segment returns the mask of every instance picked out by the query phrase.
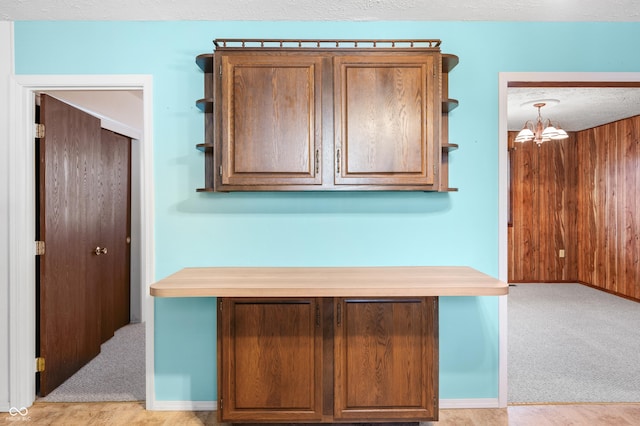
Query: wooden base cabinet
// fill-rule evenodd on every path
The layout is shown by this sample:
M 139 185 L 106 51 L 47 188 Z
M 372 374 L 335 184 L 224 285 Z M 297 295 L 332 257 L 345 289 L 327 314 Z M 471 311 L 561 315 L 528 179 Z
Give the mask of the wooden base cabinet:
M 223 422 L 246 423 L 273 422 L 291 423 L 364 422 L 410 422 L 438 420 L 438 297 L 405 298 L 220 298 L 218 314 L 218 350 L 219 420 Z

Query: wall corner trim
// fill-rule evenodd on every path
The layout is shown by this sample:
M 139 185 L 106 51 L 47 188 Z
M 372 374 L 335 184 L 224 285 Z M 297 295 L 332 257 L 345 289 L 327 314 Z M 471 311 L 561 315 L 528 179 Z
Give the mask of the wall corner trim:
M 499 404 L 499 398 L 475 398 L 473 399 L 440 399 L 439 404 L 439 409 L 466 409 L 489 408 L 501 408 Z

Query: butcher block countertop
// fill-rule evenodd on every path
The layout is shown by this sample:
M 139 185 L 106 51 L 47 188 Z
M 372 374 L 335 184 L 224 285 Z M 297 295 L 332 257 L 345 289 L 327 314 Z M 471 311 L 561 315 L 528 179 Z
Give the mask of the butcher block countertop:
M 491 296 L 506 295 L 508 291 L 508 284 L 469 267 L 459 266 L 404 266 L 400 267 L 213 267 L 185 268 L 151 285 L 150 295 L 157 297 L 394 297 L 427 296 Z

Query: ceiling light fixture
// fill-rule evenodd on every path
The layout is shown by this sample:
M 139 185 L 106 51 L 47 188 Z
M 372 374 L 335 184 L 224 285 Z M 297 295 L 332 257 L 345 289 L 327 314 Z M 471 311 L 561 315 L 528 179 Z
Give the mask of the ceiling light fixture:
M 518 134 L 515 139 L 515 142 L 527 142 L 533 140 L 539 147 L 543 142 L 547 142 L 553 140 L 559 140 L 568 138 L 568 133 L 559 127 L 554 127 L 549 119 L 546 120 L 546 126 L 543 125 L 543 121 L 541 116 L 540 109 L 546 105 L 546 103 L 540 102 L 533 104 L 533 106 L 538 109 L 538 116 L 535 124 L 530 121 L 525 122 L 522 130 Z

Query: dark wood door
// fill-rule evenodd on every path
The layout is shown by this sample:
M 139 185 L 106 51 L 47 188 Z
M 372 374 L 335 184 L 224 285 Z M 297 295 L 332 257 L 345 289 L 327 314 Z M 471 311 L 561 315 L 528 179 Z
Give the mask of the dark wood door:
M 339 298 L 335 300 L 334 418 L 339 420 L 366 421 L 370 419 L 396 421 L 438 420 L 438 340 L 437 297 L 424 297 L 407 299 L 361 299 Z
M 335 185 L 386 185 L 390 188 L 395 185 L 432 189 L 436 183 L 436 167 L 440 159 L 437 148 L 439 144 L 439 121 L 441 110 L 438 102 L 440 90 L 439 80 L 434 77 L 440 73 L 436 68 L 439 63 L 437 55 L 389 56 L 377 55 L 351 55 L 339 56 L 334 59 L 335 121 L 336 155 Z
M 46 253 L 39 257 L 39 355 L 45 358 L 45 370 L 40 373 L 40 394 L 44 397 L 100 352 L 100 310 L 98 282 L 89 272 L 95 271 L 99 258 L 93 250 L 99 245 L 99 220 L 97 183 L 100 152 L 100 120 L 46 95 L 41 95 L 40 120 L 45 126 L 45 137 L 39 140 L 39 201 L 39 239 L 46 243 Z
M 292 299 L 258 299 L 226 298 L 220 300 L 218 321 L 219 367 L 219 394 L 220 420 L 225 421 L 320 421 L 322 416 L 322 327 L 321 300 L 312 298 Z
M 131 139 L 127 137 L 102 128 L 101 133 L 101 169 L 99 190 L 100 196 L 100 239 L 101 249 L 98 278 L 101 297 L 101 334 L 103 342 L 113 336 L 115 331 L 130 322 L 130 162 Z
M 254 54 L 250 55 L 226 55 L 221 58 L 222 76 L 222 148 L 220 170 L 222 190 L 237 186 L 240 191 L 258 185 L 262 187 L 289 185 L 320 185 L 322 181 L 321 165 L 322 143 L 321 117 L 322 79 L 322 57 L 315 55 Z

